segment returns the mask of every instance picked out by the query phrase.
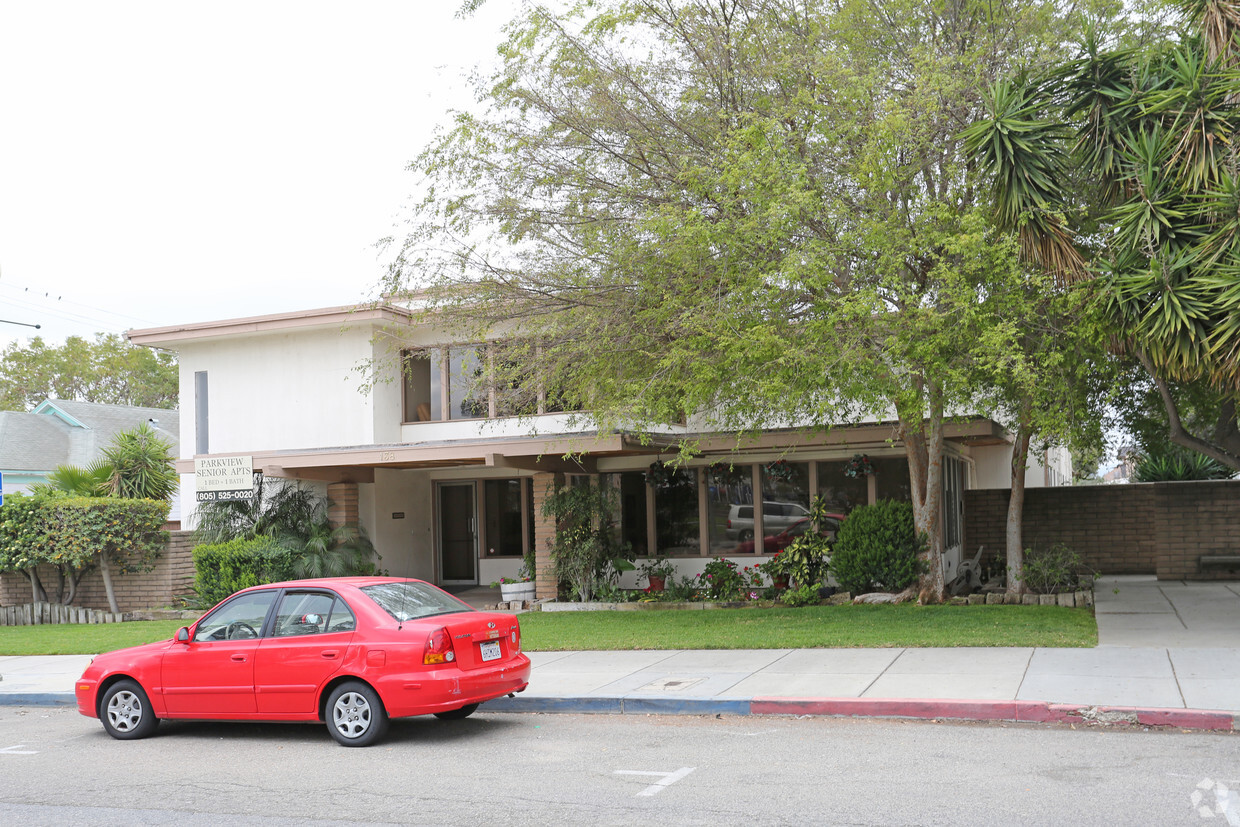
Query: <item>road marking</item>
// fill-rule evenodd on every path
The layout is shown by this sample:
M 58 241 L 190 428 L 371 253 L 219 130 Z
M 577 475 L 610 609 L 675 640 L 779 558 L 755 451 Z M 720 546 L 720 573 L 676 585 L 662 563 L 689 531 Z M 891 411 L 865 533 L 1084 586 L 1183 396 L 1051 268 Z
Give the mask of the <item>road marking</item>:
M 37 751 L 23 750 L 24 744 L 20 744 L 13 746 L 4 748 L 0 748 L 0 754 L 29 755 L 37 754 Z
M 672 773 L 663 772 L 615 770 L 613 774 L 647 776 L 656 776 L 661 778 L 635 795 L 639 797 L 656 795 L 667 787 L 694 772 L 696 768 L 684 767 Z

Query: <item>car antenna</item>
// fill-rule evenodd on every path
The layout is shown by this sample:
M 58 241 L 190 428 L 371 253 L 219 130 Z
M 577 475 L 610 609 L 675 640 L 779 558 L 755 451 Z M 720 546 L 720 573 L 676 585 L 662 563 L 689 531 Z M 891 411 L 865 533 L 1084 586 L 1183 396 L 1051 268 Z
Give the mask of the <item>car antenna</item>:
M 407 578 L 403 584 L 405 587 L 402 591 L 402 596 L 400 612 L 400 617 L 398 617 L 398 631 L 402 631 L 403 627 L 404 618 L 407 613 L 406 610 L 406 602 L 408 590 L 409 578 Z

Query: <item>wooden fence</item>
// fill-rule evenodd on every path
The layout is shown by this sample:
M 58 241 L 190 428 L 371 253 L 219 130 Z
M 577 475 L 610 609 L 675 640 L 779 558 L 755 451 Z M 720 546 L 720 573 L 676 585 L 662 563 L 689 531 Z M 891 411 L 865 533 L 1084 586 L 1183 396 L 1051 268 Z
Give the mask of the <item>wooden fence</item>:
M 39 603 L 0 607 L 0 626 L 12 626 L 50 624 L 85 624 L 116 623 L 124 621 L 124 614 L 61 604 Z

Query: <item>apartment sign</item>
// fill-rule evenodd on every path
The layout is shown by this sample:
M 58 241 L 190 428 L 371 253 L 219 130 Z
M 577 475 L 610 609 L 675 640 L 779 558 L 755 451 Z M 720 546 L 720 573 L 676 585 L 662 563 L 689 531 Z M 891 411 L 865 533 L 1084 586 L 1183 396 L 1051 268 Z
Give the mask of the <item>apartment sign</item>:
M 250 500 L 254 497 L 252 456 L 240 456 L 236 457 L 196 458 L 194 462 L 196 498 L 198 502 L 211 502 L 231 500 Z

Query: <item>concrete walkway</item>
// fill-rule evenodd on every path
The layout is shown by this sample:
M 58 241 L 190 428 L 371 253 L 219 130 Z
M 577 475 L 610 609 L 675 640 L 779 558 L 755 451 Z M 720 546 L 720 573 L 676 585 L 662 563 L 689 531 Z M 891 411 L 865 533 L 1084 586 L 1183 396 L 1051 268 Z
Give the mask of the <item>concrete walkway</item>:
M 495 711 L 702 714 L 816 714 L 1029 721 L 1110 721 L 1232 731 L 1240 728 L 1240 584 L 1159 582 L 1150 576 L 1101 579 L 1096 589 L 1100 645 L 1093 649 L 1011 648 L 860 649 L 562 652 L 530 652 L 535 667 L 529 689 L 515 698 L 493 701 L 484 708 Z M 71 704 L 73 682 L 91 659 L 87 656 L 0 657 L 0 705 Z

